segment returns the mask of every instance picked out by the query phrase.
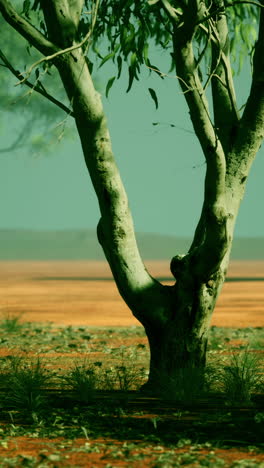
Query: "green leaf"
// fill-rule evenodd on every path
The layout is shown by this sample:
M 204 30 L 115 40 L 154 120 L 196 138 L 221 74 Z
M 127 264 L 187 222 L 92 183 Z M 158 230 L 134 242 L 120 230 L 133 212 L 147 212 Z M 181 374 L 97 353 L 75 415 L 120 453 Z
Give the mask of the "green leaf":
M 130 90 L 132 86 L 135 76 L 135 74 L 133 69 L 130 65 L 128 70 L 129 74 L 129 82 L 128 87 L 126 91 L 128 93 Z
M 22 13 L 24 13 L 27 18 L 29 18 L 30 0 L 24 0 L 23 4 L 23 8 Z
M 122 67 L 122 59 L 120 55 L 117 58 L 118 72 L 117 79 L 119 79 L 121 75 Z
M 155 104 L 156 109 L 158 109 L 158 100 L 155 90 L 151 88 L 148 88 L 149 94 L 150 92 L 151 97 L 153 100 Z
M 129 26 L 129 34 L 128 31 L 124 34 L 122 48 L 125 55 L 125 56 L 129 56 L 127 55 L 134 50 L 135 46 L 135 29 L 133 25 L 131 23 Z M 127 28 L 124 28 L 124 32 L 126 29 Z
M 149 62 L 148 57 L 149 44 L 146 42 L 144 46 L 143 51 L 144 62 L 147 64 Z
M 112 52 L 110 53 L 104 57 L 101 63 L 100 64 L 99 68 L 100 68 L 109 60 L 114 57 L 115 53 L 116 52 Z
M 137 55 L 134 51 L 131 56 L 130 63 L 131 67 L 135 69 L 137 64 Z
M 93 70 L 93 66 L 94 66 L 92 62 L 89 60 L 89 66 L 88 66 L 90 74 L 92 75 Z
M 103 59 L 103 57 L 100 52 L 98 48 L 94 46 L 93 45 L 93 50 L 100 59 Z
M 42 0 L 35 0 L 33 6 L 32 5 L 32 10 L 35 11 L 40 7 L 40 1 Z
M 114 58 L 116 54 L 116 53 L 120 47 L 120 44 L 116 44 L 116 45 L 112 51 L 103 58 L 101 63 L 100 64 L 99 68 L 103 66 L 104 64 L 105 63 L 112 58 Z
M 46 31 L 46 26 L 44 22 L 44 21 L 41 20 L 40 23 L 40 29 L 44 31 Z
M 111 88 L 116 78 L 114 75 L 112 78 L 110 78 L 106 86 L 106 90 L 105 92 L 107 99 L 108 97 L 108 95 Z

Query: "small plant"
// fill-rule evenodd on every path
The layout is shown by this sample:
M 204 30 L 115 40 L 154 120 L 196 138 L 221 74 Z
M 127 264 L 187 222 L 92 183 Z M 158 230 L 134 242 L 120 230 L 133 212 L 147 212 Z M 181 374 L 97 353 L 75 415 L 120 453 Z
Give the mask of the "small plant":
M 118 355 L 118 363 L 110 367 L 103 370 L 101 374 L 101 387 L 108 390 L 120 390 L 125 392 L 131 390 L 137 390 L 141 386 L 144 381 L 146 376 L 146 372 L 145 367 L 137 365 L 136 362 L 138 362 L 137 357 L 137 353 L 131 353 L 131 350 L 127 351 L 126 347 L 121 347 L 121 351 Z M 131 359 L 133 359 L 133 365 L 131 365 Z
M 120 390 L 126 392 L 132 390 L 137 390 L 142 384 L 144 380 L 145 376 L 145 368 L 135 368 L 131 366 L 122 364 L 113 366 L 103 369 L 100 375 L 100 388 L 107 390 Z
M 115 381 L 114 368 L 112 367 L 106 367 L 108 368 L 103 368 L 100 373 L 100 381 L 99 385 L 101 390 L 113 390 L 115 387 Z
M 142 381 L 145 375 L 145 368 L 138 368 L 130 366 L 120 365 L 115 367 L 116 381 L 117 379 L 118 384 L 118 388 L 123 391 L 128 391 L 138 387 L 142 384 Z
M 10 333 L 14 333 L 20 331 L 23 326 L 20 322 L 20 319 L 22 314 L 17 315 L 13 315 L 9 313 L 8 313 L 4 315 L 0 323 L 0 328 L 4 330 L 5 332 Z
M 73 393 L 75 398 L 79 401 L 85 403 L 89 403 L 94 396 L 96 389 L 96 385 L 98 381 L 97 373 L 94 366 L 90 364 L 85 363 L 80 366 L 76 366 L 72 369 L 71 369 L 69 374 L 62 377 L 66 385 Z
M 10 363 L 10 369 L 6 373 L 6 377 L 5 382 L 8 386 L 8 394 L 5 398 L 5 406 L 18 410 L 29 413 L 32 415 L 36 413 L 45 406 L 46 400 L 43 394 L 43 388 L 46 386 L 50 379 L 46 369 L 43 368 L 39 359 L 26 362 L 22 357 L 12 357 Z
M 250 353 L 248 349 L 238 354 L 232 354 L 230 365 L 225 367 L 222 376 L 221 386 L 228 401 L 233 403 L 240 402 L 249 403 L 251 400 L 254 392 L 258 392 L 263 384 L 263 376 L 261 373 L 262 367 L 259 358 L 251 353 Z

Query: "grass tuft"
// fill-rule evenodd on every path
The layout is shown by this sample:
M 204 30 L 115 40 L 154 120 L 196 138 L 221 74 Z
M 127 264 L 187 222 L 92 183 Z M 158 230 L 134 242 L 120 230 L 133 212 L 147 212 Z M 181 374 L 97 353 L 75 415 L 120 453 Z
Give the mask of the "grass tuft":
M 118 362 L 114 362 L 111 366 L 101 369 L 100 376 L 100 388 L 107 390 L 120 390 L 126 392 L 132 390 L 138 390 L 141 386 L 145 380 L 146 376 L 146 369 L 143 362 L 138 360 L 138 350 L 131 351 L 124 346 L 122 346 L 116 356 Z
M 220 385 L 226 397 L 227 401 L 233 404 L 249 403 L 252 399 L 253 393 L 263 392 L 264 386 L 264 381 L 262 371 L 262 366 L 259 358 L 251 353 L 248 348 L 238 354 L 232 354 L 229 366 L 225 366 L 223 370 Z
M 4 406 L 32 415 L 37 413 L 46 406 L 46 399 L 43 393 L 43 389 L 46 388 L 50 380 L 50 376 L 47 371 L 42 365 L 39 358 L 30 360 L 30 361 L 20 357 L 11 357 L 10 361 L 9 368 L 5 373 L 5 384 L 8 388 L 8 393 L 5 398 L 4 402 Z
M 21 319 L 22 314 L 17 315 L 13 315 L 9 313 L 8 313 L 4 315 L 0 322 L 0 328 L 4 331 L 8 333 L 15 333 L 20 331 L 23 326 L 20 322 L 20 317 Z
M 84 403 L 89 403 L 93 398 L 95 394 L 98 381 L 97 373 L 94 365 L 86 362 L 79 366 L 77 365 L 72 368 L 69 373 L 63 376 L 62 378 L 65 385 L 73 394 L 74 398 L 78 401 Z

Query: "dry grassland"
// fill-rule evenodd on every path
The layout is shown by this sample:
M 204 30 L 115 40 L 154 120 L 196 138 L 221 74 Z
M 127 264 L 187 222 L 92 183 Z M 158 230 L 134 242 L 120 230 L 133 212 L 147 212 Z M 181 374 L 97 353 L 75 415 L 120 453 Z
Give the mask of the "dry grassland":
M 22 321 L 51 321 L 58 324 L 100 326 L 130 326 L 139 324 L 121 298 L 111 277 L 110 269 L 105 262 L 81 261 L 17 262 L 0 262 L 0 291 L 1 297 L 0 314 L 22 314 Z M 212 324 L 218 326 L 243 327 L 262 327 L 264 323 L 264 261 L 244 262 L 233 261 L 230 266 L 228 276 L 237 280 L 225 283 L 212 320 Z M 147 265 L 152 275 L 161 278 L 163 282 L 170 283 L 169 262 L 147 261 Z

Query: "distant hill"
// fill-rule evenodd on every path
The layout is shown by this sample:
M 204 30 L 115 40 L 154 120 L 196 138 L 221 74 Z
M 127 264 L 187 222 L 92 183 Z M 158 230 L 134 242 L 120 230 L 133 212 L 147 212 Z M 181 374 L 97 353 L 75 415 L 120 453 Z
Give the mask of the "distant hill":
M 104 255 L 98 242 L 95 231 L 89 230 L 55 231 L 8 230 L 0 230 L 0 260 L 79 260 L 83 259 L 98 260 L 104 260 Z M 188 250 L 191 240 L 186 238 L 178 238 L 171 236 L 166 236 L 155 234 L 144 234 L 140 233 L 137 236 L 139 246 L 143 259 L 166 260 L 178 253 L 184 253 Z M 231 259 L 250 260 L 264 259 L 264 238 L 239 238 L 234 241 Z

